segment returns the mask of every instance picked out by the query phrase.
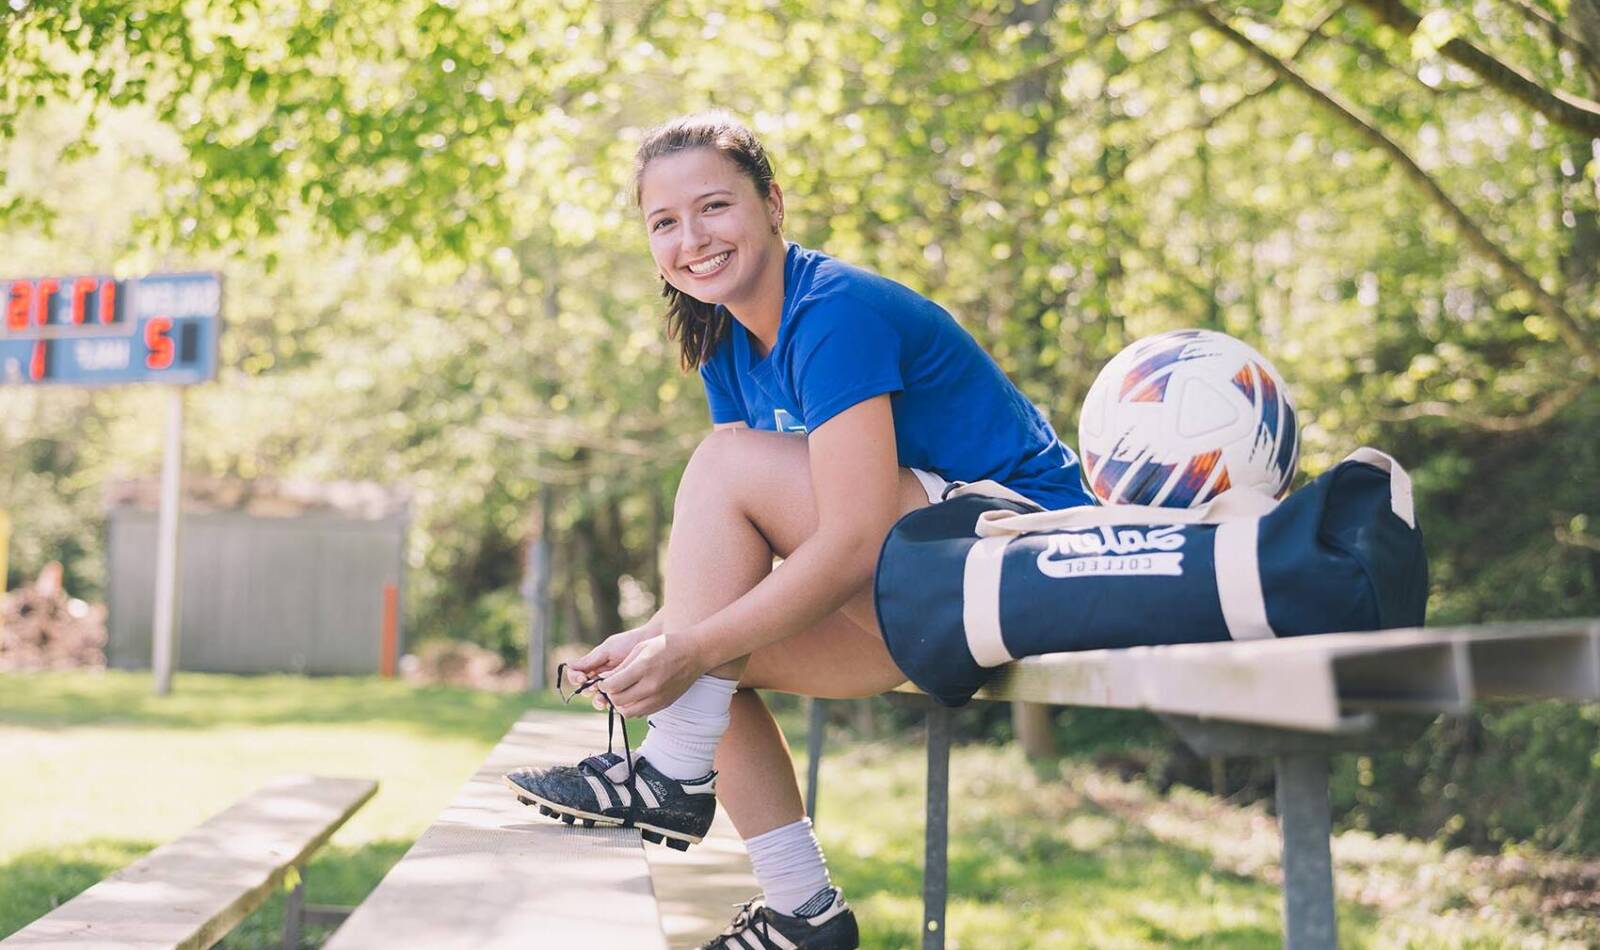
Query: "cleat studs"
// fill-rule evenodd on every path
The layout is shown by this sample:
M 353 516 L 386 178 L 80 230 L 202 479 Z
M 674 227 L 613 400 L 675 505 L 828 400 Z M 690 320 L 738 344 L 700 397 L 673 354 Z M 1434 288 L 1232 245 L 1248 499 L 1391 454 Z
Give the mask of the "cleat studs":
M 569 814 L 562 814 L 559 819 L 568 825 L 572 825 L 575 821 L 575 817 Z
M 663 842 L 663 836 L 654 832 L 645 830 L 641 832 L 643 839 L 648 842 L 658 844 Z
M 584 827 L 589 828 L 593 828 L 596 823 L 593 819 L 589 819 L 585 818 L 587 819 L 583 819 L 583 823 Z
M 524 796 L 519 795 L 518 800 L 521 804 L 526 805 L 533 805 L 534 803 L 532 800 Z
M 540 814 L 545 816 L 554 817 L 556 814 L 554 810 L 545 805 L 541 804 L 537 807 Z
M 668 838 L 665 842 L 668 847 L 680 851 L 687 851 L 690 842 L 686 840 L 673 838 Z

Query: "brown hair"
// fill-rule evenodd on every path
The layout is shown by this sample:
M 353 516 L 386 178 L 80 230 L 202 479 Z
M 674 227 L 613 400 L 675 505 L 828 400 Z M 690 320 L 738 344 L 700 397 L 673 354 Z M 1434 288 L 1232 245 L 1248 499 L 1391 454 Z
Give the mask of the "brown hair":
M 723 110 L 681 116 L 653 129 L 646 134 L 636 154 L 635 167 L 635 202 L 642 207 L 642 179 L 647 166 L 656 158 L 696 148 L 711 148 L 732 162 L 751 179 L 759 196 L 769 196 L 774 175 L 766 152 L 751 130 Z M 668 300 L 666 318 L 668 338 L 679 341 L 681 366 L 686 370 L 697 369 L 711 357 L 728 326 L 730 318 L 726 311 L 692 297 L 675 288 L 663 277 L 662 296 Z

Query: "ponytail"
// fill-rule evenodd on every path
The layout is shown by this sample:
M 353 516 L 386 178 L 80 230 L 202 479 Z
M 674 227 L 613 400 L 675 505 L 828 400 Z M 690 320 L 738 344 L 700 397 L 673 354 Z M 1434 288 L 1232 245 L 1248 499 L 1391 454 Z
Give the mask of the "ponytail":
M 730 316 L 726 310 L 689 296 L 663 279 L 661 295 L 667 300 L 666 329 L 668 338 L 680 343 L 680 365 L 685 372 L 697 369 L 711 358 L 728 327 Z

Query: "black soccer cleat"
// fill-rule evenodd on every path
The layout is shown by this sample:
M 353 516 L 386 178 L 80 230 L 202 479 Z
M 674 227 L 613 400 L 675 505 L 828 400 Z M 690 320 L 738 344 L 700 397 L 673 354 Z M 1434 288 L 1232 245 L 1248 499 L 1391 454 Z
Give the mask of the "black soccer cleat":
M 681 850 L 704 839 L 715 815 L 715 771 L 695 780 L 681 781 L 667 777 L 642 757 L 635 756 L 631 765 L 625 755 L 609 752 L 586 758 L 576 766 L 519 769 L 503 776 L 523 804 L 536 805 L 541 813 L 571 824 L 581 820 L 585 826 L 638 827 L 644 840 Z
M 837 888 L 830 888 L 832 900 L 811 916 L 792 916 L 779 913 L 766 906 L 760 897 L 754 898 L 742 906 L 725 932 L 701 946 L 700 950 L 858 950 L 860 939 L 856 918 Z M 819 892 L 819 898 L 828 892 Z

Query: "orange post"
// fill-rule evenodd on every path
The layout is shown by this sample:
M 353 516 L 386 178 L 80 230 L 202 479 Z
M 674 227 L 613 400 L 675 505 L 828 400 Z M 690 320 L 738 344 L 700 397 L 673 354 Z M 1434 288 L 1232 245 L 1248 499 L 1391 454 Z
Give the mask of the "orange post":
M 391 679 L 396 675 L 398 642 L 398 589 L 396 584 L 386 584 L 383 590 L 383 603 L 379 675 Z

